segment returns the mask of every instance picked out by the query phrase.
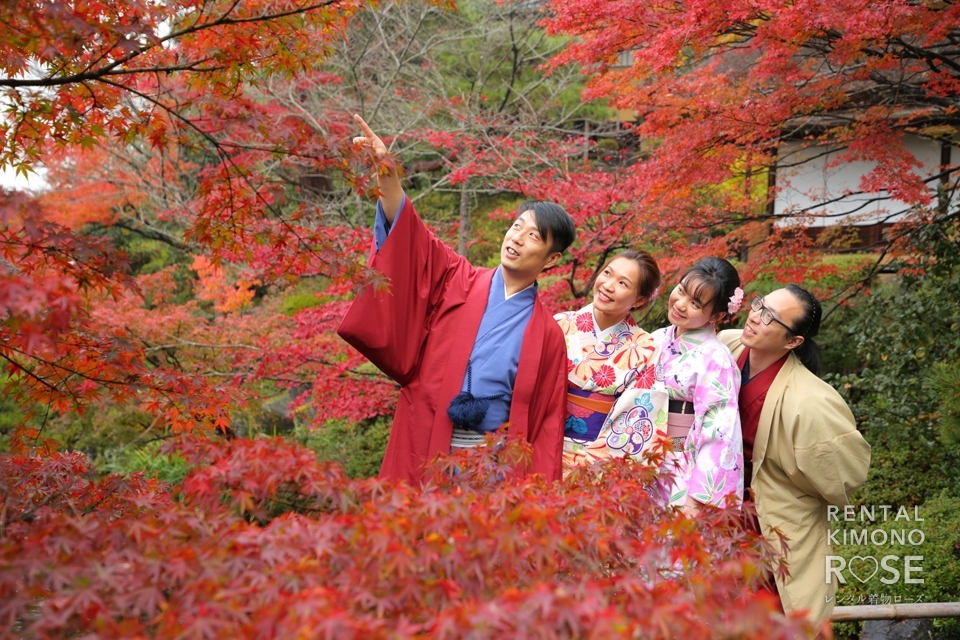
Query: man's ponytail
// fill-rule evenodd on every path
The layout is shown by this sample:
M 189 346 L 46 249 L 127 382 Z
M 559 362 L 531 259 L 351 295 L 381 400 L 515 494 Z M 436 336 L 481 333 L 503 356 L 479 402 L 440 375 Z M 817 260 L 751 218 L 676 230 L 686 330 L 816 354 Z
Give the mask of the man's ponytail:
M 810 371 L 819 377 L 821 368 L 821 357 L 819 347 L 812 338 L 818 334 L 822 315 L 822 308 L 818 300 L 808 291 L 794 284 L 790 284 L 785 287 L 801 304 L 805 313 L 795 321 L 795 334 L 804 338 L 803 342 L 793 350 L 804 366 Z

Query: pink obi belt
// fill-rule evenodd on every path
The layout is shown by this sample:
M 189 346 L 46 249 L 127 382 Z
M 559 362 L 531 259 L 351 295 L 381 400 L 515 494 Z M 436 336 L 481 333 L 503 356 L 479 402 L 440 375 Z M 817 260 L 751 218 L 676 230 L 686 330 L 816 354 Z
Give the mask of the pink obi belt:
M 687 402 L 675 400 L 670 400 L 668 409 L 667 436 L 670 438 L 686 438 L 695 420 L 694 408 L 692 402 Z
M 568 386 L 567 399 L 567 415 L 564 436 L 573 440 L 584 443 L 593 442 L 597 438 L 610 411 L 614 405 L 617 397 L 598 393 L 590 393 L 576 387 Z

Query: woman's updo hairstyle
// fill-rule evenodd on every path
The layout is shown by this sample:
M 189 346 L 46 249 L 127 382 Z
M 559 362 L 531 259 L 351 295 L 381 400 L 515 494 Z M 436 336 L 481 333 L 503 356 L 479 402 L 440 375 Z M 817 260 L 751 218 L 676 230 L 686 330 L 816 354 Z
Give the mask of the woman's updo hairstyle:
M 643 297 L 646 301 L 641 305 L 630 310 L 637 311 L 646 307 L 656 298 L 661 282 L 661 272 L 655 259 L 648 253 L 642 250 L 629 249 L 615 255 L 601 268 L 601 272 L 609 266 L 613 261 L 621 258 L 631 260 L 639 267 L 640 275 L 637 285 L 638 296 Z
M 687 293 L 700 303 L 703 308 L 709 307 L 711 315 L 720 312 L 727 313 L 728 303 L 735 293 L 741 282 L 738 271 L 729 261 L 718 257 L 707 257 L 700 260 L 685 272 L 680 281 Z M 692 284 L 692 288 L 686 284 Z
M 822 317 L 822 307 L 818 300 L 808 291 L 794 284 L 789 284 L 784 288 L 796 298 L 803 308 L 803 314 L 795 319 L 792 332 L 796 335 L 804 338 L 803 342 L 793 350 L 804 366 L 810 371 L 819 377 L 821 368 L 821 359 L 819 347 L 812 338 L 818 334 Z

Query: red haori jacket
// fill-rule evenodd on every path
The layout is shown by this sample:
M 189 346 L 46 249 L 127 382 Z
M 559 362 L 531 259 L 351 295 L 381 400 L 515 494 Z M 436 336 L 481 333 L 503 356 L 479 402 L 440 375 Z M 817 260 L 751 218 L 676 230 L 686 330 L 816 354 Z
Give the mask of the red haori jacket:
M 370 266 L 389 278 L 388 290 L 376 291 L 370 284 L 359 293 L 338 328 L 338 334 L 402 387 L 379 477 L 418 482 L 421 478 L 424 464 L 440 452 L 449 452 L 453 427 L 446 412 L 451 400 L 461 391 L 467 364 L 486 305 L 493 270 L 476 268 L 435 237 L 419 218 L 408 198 L 380 252 L 372 251 Z M 509 418 L 508 438 L 522 438 L 532 444 L 533 454 L 528 473 L 540 473 L 549 479 L 560 479 L 566 385 L 566 358 L 562 331 L 537 299 L 523 338 Z

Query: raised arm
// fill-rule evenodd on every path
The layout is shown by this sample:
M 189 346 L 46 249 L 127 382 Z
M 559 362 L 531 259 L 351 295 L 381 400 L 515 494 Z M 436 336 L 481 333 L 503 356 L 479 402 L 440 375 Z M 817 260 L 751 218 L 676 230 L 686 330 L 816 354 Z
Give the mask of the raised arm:
M 378 171 L 378 184 L 380 192 L 380 199 L 383 211 L 388 223 L 392 224 L 403 200 L 403 193 L 396 165 L 389 164 Z M 363 135 L 353 138 L 353 143 L 372 150 L 378 160 L 385 160 L 389 154 L 387 147 L 383 142 L 370 128 L 360 115 L 354 114 L 353 118 L 361 128 Z
M 371 252 L 369 266 L 387 278 L 390 286 L 385 290 L 369 283 L 360 291 L 338 328 L 338 334 L 368 358 L 382 371 L 402 385 L 410 384 L 416 377 L 420 365 L 421 353 L 432 324 L 432 314 L 438 307 L 449 287 L 463 296 L 473 278 L 473 267 L 434 235 L 418 216 L 411 202 L 404 196 L 396 168 L 386 161 L 378 179 L 381 194 L 374 229 L 375 251 Z M 365 134 L 353 139 L 354 143 L 371 150 L 378 160 L 389 160 L 387 149 L 382 141 L 357 114 L 354 118 Z

